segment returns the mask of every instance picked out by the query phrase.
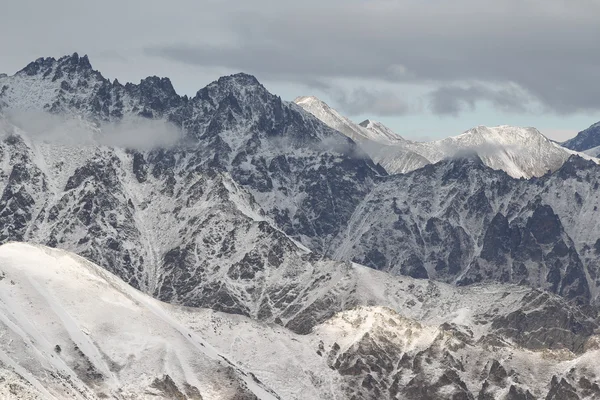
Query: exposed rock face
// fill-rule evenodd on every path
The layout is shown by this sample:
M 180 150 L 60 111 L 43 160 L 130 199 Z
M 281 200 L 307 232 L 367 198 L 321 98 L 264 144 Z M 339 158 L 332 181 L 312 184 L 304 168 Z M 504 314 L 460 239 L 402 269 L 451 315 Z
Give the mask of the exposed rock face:
M 485 166 L 477 156 L 430 165 L 407 175 L 387 177 L 353 143 L 292 104 L 288 104 L 267 92 L 252 76 L 241 74 L 221 78 L 199 91 L 193 99 L 178 96 L 167 78 L 149 77 L 138 85 L 111 83 L 91 68 L 87 58 L 76 55 L 59 59 L 38 59 L 14 76 L 2 78 L 4 110 L 48 110 L 95 120 L 101 132 L 103 121 L 117 121 L 125 115 L 162 118 L 184 128 L 184 142 L 172 148 L 147 151 L 125 151 L 102 147 L 75 149 L 74 160 L 63 159 L 71 148 L 54 144 L 35 144 L 21 138 L 19 130 L 5 123 L 3 182 L 0 210 L 6 221 L 0 234 L 1 240 L 32 240 L 77 251 L 121 275 L 125 280 L 166 300 L 182 299 L 178 282 L 185 281 L 188 286 L 205 279 L 207 257 L 224 260 L 234 266 L 227 276 L 251 281 L 260 275 L 257 259 L 268 259 L 273 245 L 283 258 L 290 247 L 270 240 L 279 235 L 284 242 L 294 238 L 313 251 L 341 260 L 352 260 L 374 268 L 418 278 L 431 278 L 464 285 L 485 281 L 511 282 L 543 288 L 583 304 L 596 302 L 600 231 L 588 218 L 599 201 L 595 191 L 600 175 L 597 165 L 573 157 L 557 172 L 532 181 L 516 180 Z M 231 238 L 244 236 L 231 212 L 251 207 L 264 221 L 253 243 L 264 242 L 264 250 L 232 259 Z M 230 206 L 214 214 L 206 204 L 221 209 L 229 197 L 227 186 L 243 193 L 243 206 L 229 198 Z M 227 296 L 220 294 L 211 302 L 231 311 L 241 312 Z M 199 262 L 198 249 L 222 243 L 222 252 L 207 252 Z M 169 241 L 151 236 L 161 226 Z M 41 93 L 33 99 L 25 95 L 34 87 Z
M 584 151 L 592 149 L 600 146 L 600 123 L 595 123 L 588 128 L 580 132 L 573 138 L 566 141 L 562 143 L 562 146 L 577 151 Z
M 595 190 L 600 181 L 600 168 L 593 163 L 573 157 L 556 173 L 533 180 L 515 180 L 503 173 L 486 168 L 478 158 L 453 160 L 426 167 L 413 173 L 385 178 L 359 204 L 345 231 L 334 242 L 329 254 L 336 259 L 349 259 L 381 270 L 418 277 L 426 277 L 464 285 L 485 281 L 510 282 L 547 289 L 583 304 L 597 301 L 597 264 L 594 247 L 600 235 L 600 228 L 592 217 L 600 202 Z
M 534 180 L 519 180 L 488 167 L 477 155 L 432 164 L 406 175 L 388 176 L 353 142 L 300 109 L 267 92 L 252 76 L 241 74 L 220 78 L 190 98 L 178 96 L 167 78 L 150 77 L 135 85 L 110 82 L 92 69 L 86 57 L 72 56 L 59 59 L 40 59 L 12 77 L 0 77 L 0 105 L 8 117 L 0 121 L 0 244 L 19 239 L 70 250 L 95 262 L 146 293 L 173 304 L 208 308 L 283 326 L 309 338 L 339 314 L 360 306 L 386 306 L 391 314 L 369 311 L 354 318 L 353 328 L 374 317 L 377 329 L 360 330 L 355 341 L 340 345 L 342 333 L 313 348 L 344 389 L 345 398 L 455 399 L 522 399 L 564 396 L 594 397 L 598 392 L 597 378 L 582 362 L 570 376 L 565 363 L 552 370 L 557 382 L 543 372 L 543 390 L 526 379 L 521 363 L 528 355 L 546 351 L 557 357 L 583 358 L 595 345 L 596 311 L 599 289 L 600 228 L 596 219 L 600 166 L 574 156 L 557 171 Z M 96 145 L 79 146 L 32 140 L 11 122 L 10 113 L 15 110 L 46 111 L 86 121 L 82 128 L 102 136 L 104 126 L 133 116 L 172 123 L 183 130 L 183 140 L 168 148 L 126 149 Z M 153 388 L 168 395 L 192 397 L 195 393 L 161 375 Z M 522 358 L 511 362 L 513 352 Z M 370 266 L 370 271 L 351 262 Z

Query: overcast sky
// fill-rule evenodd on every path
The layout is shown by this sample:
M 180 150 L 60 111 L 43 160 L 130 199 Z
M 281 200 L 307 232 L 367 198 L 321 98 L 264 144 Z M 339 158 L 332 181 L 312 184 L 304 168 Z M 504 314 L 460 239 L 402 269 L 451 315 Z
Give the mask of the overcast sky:
M 241 71 L 253 74 L 272 92 L 289 101 L 300 95 L 316 95 L 357 122 L 367 118 L 380 120 L 401 135 L 422 140 L 454 135 L 477 125 L 509 125 L 535 126 L 548 136 L 557 139 L 566 139 L 600 119 L 600 1 L 596 0 L 301 0 L 234 0 L 115 0 L 93 1 L 69 0 L 17 0 L 3 3 L 0 27 L 0 72 L 12 74 L 40 56 L 57 57 L 75 52 L 89 55 L 92 65 L 108 78 L 136 82 L 148 75 L 169 76 L 179 93 L 192 95 L 199 89 L 222 75 Z

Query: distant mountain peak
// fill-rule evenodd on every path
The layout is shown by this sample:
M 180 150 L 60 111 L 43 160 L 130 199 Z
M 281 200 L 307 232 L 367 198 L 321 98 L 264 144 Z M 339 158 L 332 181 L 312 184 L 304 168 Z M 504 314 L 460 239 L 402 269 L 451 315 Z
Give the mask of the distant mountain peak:
M 225 97 L 232 96 L 235 98 L 242 98 L 251 92 L 253 95 L 266 96 L 270 95 L 270 94 L 263 85 L 259 82 L 257 78 L 252 75 L 245 73 L 238 73 L 226 76 L 222 76 L 197 92 L 195 98 L 201 100 L 207 100 L 211 102 L 215 101 L 219 102 Z
M 382 124 L 368 120 L 360 124 L 356 124 L 323 101 L 314 96 L 298 96 L 293 102 L 312 114 L 330 127 L 337 130 L 357 142 L 372 142 L 389 144 L 403 139 Z M 367 121 L 371 124 L 362 125 Z
M 592 149 L 600 146 L 600 122 L 598 122 L 593 124 L 588 128 L 578 133 L 575 137 L 568 140 L 562 143 L 561 145 L 572 150 L 579 151 L 584 151 Z
M 323 101 L 318 98 L 314 96 L 298 96 L 297 98 L 293 100 L 293 102 L 300 105 L 301 104 L 322 104 L 328 107 Z
M 136 87 L 142 92 L 149 93 L 160 93 L 166 96 L 171 97 L 179 97 L 173 86 L 169 78 L 165 77 L 150 76 L 146 78 L 142 79 L 138 85 L 128 83 L 124 86 L 129 89 Z

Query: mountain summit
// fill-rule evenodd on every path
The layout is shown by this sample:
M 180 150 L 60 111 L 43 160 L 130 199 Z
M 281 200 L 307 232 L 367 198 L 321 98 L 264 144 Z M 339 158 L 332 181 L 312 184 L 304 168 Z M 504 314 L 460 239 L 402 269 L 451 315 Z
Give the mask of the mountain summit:
M 390 130 L 379 123 L 373 123 L 368 126 L 357 125 L 321 100 L 314 96 L 300 96 L 293 101 L 305 110 L 314 115 L 329 126 L 341 132 L 356 142 L 370 141 L 378 143 L 383 143 L 387 144 L 402 140 L 402 138 L 395 134 Z
M 516 178 L 528 178 L 541 176 L 548 172 L 557 170 L 573 153 L 549 140 L 536 129 L 507 126 L 488 127 L 480 126 L 471 129 L 460 135 L 430 142 L 420 142 L 405 140 L 380 123 L 366 120 L 356 125 L 315 97 L 299 97 L 295 102 L 330 126 L 362 144 L 373 160 L 381 165 L 391 174 L 409 172 L 428 164 L 438 162 L 446 158 L 468 153 L 475 153 L 491 168 L 501 170 Z
M 418 143 L 398 138 L 377 122 L 352 123 L 313 97 L 292 104 L 269 92 L 252 75 L 236 74 L 215 80 L 191 98 L 178 95 L 167 78 L 149 77 L 137 84 L 110 82 L 90 67 L 87 58 L 76 56 L 39 60 L 25 72 L 0 77 L 0 335 L 0 398 L 63 398 L 254 399 L 465 399 L 598 398 L 598 305 L 600 301 L 600 223 L 598 219 L 600 166 L 552 143 L 533 128 L 479 127 L 444 141 Z M 139 137 L 152 131 L 160 136 L 175 128 L 180 140 L 148 146 L 98 141 L 102 136 Z M 301 106 L 311 104 L 349 132 L 334 130 Z M 517 179 L 489 165 L 498 160 L 497 168 L 530 175 L 548 167 L 556 171 L 531 179 Z M 92 132 L 90 142 L 46 139 L 47 129 L 71 139 Z M 42 124 L 14 116 L 20 110 L 27 116 L 43 115 Z M 408 173 L 389 175 L 384 169 Z
M 599 122 L 592 125 L 588 128 L 580 132 L 573 138 L 566 141 L 561 144 L 562 146 L 570 149 L 575 151 L 586 152 L 592 150 L 592 155 L 600 153 L 596 148 L 600 148 L 600 122 Z

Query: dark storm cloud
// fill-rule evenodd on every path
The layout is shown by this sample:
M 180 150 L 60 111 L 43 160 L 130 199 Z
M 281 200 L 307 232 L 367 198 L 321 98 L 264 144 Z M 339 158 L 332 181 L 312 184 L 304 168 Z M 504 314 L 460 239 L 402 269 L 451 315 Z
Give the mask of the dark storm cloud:
M 559 113 L 599 110 L 600 106 L 597 84 L 600 80 L 600 25 L 596 22 L 600 11 L 600 2 L 589 0 L 568 1 L 562 0 L 473 0 L 441 1 L 331 0 L 327 2 L 274 2 L 264 0 L 246 7 L 240 6 L 227 15 L 228 44 L 196 44 L 191 40 L 146 47 L 146 53 L 190 64 L 248 71 L 269 79 L 291 80 L 304 83 L 315 80 L 344 78 L 378 80 L 393 83 L 407 83 L 435 87 L 431 98 L 432 110 L 443 113 L 455 113 L 484 99 L 503 109 L 522 110 L 527 101 L 518 97 L 533 97 L 549 110 Z M 227 12 L 227 6 L 212 10 L 217 14 Z M 357 103 L 348 101 L 349 111 Z M 492 89 L 505 86 L 509 89 Z

